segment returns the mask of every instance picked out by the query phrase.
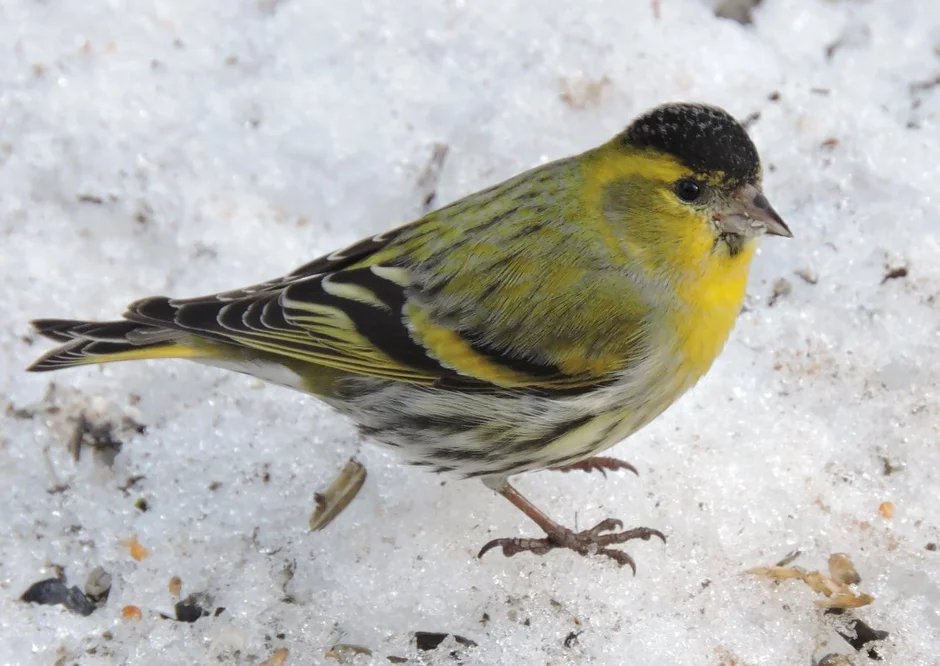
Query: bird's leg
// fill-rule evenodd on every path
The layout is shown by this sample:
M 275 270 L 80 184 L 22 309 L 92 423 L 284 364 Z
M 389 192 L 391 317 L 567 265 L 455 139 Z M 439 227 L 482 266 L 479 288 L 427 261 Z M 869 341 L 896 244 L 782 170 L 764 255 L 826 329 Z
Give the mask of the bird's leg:
M 665 536 L 658 530 L 642 527 L 619 532 L 614 532 L 623 526 L 621 521 L 609 518 L 587 530 L 576 532 L 564 527 L 552 520 L 523 496 L 504 479 L 492 481 L 486 484 L 502 495 L 531 519 L 548 535 L 543 538 L 505 538 L 495 539 L 485 544 L 477 557 L 482 557 L 485 553 L 494 548 L 500 547 L 504 555 L 508 557 L 523 552 L 530 552 L 537 555 L 543 555 L 556 548 L 567 548 L 583 556 L 590 555 L 604 555 L 614 560 L 620 565 L 629 565 L 635 574 L 636 566 L 632 557 L 625 552 L 609 547 L 636 539 L 649 540 L 653 535 L 665 541 Z
M 601 456 L 596 456 L 571 464 L 559 467 L 552 468 L 553 471 L 569 472 L 575 470 L 589 472 L 599 471 L 605 478 L 607 471 L 612 471 L 627 470 L 639 476 L 637 469 L 630 463 L 616 458 Z

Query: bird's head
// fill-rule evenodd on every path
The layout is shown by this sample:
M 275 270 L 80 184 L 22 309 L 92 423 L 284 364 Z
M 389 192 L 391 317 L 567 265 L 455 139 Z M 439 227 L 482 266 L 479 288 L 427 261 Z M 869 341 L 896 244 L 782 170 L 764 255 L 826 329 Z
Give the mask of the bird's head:
M 792 233 L 761 191 L 762 170 L 757 150 L 742 125 L 722 109 L 698 104 L 674 103 L 655 108 L 638 118 L 613 140 L 601 148 L 597 181 L 602 183 L 601 202 L 609 222 L 624 226 L 626 241 L 639 247 L 654 246 L 657 252 L 673 255 L 672 260 L 694 260 L 705 255 L 735 256 L 752 254 L 753 241 L 764 234 L 791 237 Z

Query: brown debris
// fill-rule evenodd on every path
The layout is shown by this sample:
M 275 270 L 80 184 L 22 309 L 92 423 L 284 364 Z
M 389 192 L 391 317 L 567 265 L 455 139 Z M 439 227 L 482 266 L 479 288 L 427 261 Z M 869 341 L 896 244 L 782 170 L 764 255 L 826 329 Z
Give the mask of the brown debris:
M 138 621 L 142 619 L 142 612 L 140 608 L 133 605 L 129 605 L 122 608 L 122 616 L 125 620 L 134 621 Z
M 863 621 L 849 615 L 851 610 L 873 603 L 874 598 L 869 595 L 855 593 L 849 586 L 859 583 L 861 579 L 850 558 L 844 554 L 838 553 L 830 556 L 828 563 L 829 573 L 828 577 L 817 571 L 807 572 L 799 567 L 779 566 L 750 569 L 748 573 L 780 582 L 789 579 L 801 580 L 815 591 L 825 595 L 826 599 L 816 600 L 816 606 L 826 609 L 825 615 L 846 615 L 846 620 L 843 625 L 835 627 L 836 632 L 850 645 L 859 652 L 864 651 L 871 660 L 882 660 L 876 646 L 869 647 L 870 642 L 883 640 L 889 635 L 887 631 L 873 629 Z
M 886 267 L 886 271 L 881 282 L 882 285 L 891 280 L 904 278 L 908 276 L 909 272 L 908 268 L 905 266 L 900 266 L 898 267 Z
M 310 530 L 314 531 L 321 530 L 331 523 L 346 507 L 359 492 L 366 479 L 366 471 L 363 465 L 352 457 L 347 463 L 339 475 L 324 493 L 316 493 L 314 497 L 316 508 L 310 520 Z
M 831 555 L 828 562 L 828 566 L 832 579 L 842 585 L 854 585 L 859 583 L 861 579 L 853 563 L 847 555 L 840 553 L 836 553 Z
M 180 577 L 174 575 L 169 579 L 168 586 L 168 591 L 170 595 L 173 599 L 180 597 L 182 589 L 182 582 Z
M 883 517 L 887 519 L 891 519 L 895 512 L 895 507 L 893 503 L 889 501 L 883 501 L 879 506 L 879 511 Z
M 260 666 L 283 666 L 286 662 L 288 655 L 288 650 L 285 648 L 279 648 L 270 657 L 260 664 Z
M 815 602 L 818 607 L 843 609 L 858 608 L 873 603 L 874 598 L 867 594 L 856 594 L 849 586 L 861 581 L 850 559 L 845 554 L 835 554 L 829 558 L 829 577 L 817 571 L 808 572 L 798 567 L 783 566 L 761 567 L 750 569 L 746 573 L 777 581 L 782 581 L 792 579 L 801 580 L 812 589 L 826 597 Z M 855 579 L 855 583 L 842 582 Z
M 120 545 L 127 547 L 132 558 L 137 561 L 141 561 L 149 557 L 149 550 L 138 542 L 138 538 L 136 534 L 133 534 L 130 538 L 121 540 Z

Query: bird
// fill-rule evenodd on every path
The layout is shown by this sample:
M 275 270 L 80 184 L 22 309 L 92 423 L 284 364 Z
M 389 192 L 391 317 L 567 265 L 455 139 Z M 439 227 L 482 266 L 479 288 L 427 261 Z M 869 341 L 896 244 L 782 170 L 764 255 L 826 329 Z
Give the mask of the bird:
M 499 548 L 507 556 L 567 549 L 582 555 L 605 556 L 636 571 L 635 560 L 619 546 L 635 539 L 666 538 L 660 530 L 644 527 L 627 530 L 613 517 L 577 533 L 550 518 L 509 483 L 513 475 L 545 469 L 600 471 L 636 468 L 618 459 L 597 456 L 658 417 L 708 371 L 729 337 L 744 300 L 749 269 L 761 236 L 793 236 L 763 193 L 761 159 L 745 128 L 724 109 L 700 103 L 672 102 L 645 111 L 610 140 L 585 152 L 538 166 L 390 230 L 318 258 L 277 279 L 197 298 L 146 297 L 130 304 L 120 320 L 100 322 L 41 318 L 31 322 L 36 332 L 60 344 L 27 368 L 37 372 L 91 364 L 148 359 L 185 359 L 246 374 L 311 394 L 350 419 L 363 435 L 395 450 L 405 461 L 464 478 L 476 478 L 517 507 L 541 529 L 545 536 L 492 539 L 478 554 Z

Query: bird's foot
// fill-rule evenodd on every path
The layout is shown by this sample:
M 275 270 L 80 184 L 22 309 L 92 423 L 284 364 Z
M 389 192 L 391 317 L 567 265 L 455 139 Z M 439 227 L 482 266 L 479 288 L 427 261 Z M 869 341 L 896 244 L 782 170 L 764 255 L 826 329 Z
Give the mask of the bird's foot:
M 583 471 L 588 473 L 598 471 L 606 478 L 607 471 L 612 471 L 627 470 L 638 475 L 638 471 L 633 465 L 628 462 L 610 457 L 598 456 L 585 459 L 576 463 L 560 467 L 552 468 L 554 471 L 569 472 L 575 470 Z
M 617 532 L 612 532 L 623 527 L 622 522 L 616 519 L 606 519 L 590 529 L 578 532 L 559 526 L 550 532 L 543 538 L 505 538 L 495 539 L 484 545 L 477 557 L 481 557 L 490 550 L 499 547 L 505 556 L 510 557 L 522 552 L 530 552 L 537 555 L 543 555 L 556 548 L 567 548 L 583 556 L 592 555 L 603 555 L 615 560 L 619 566 L 628 565 L 636 575 L 636 564 L 632 557 L 626 552 L 609 547 L 637 539 L 648 540 L 653 536 L 659 537 L 665 544 L 666 538 L 659 530 L 643 527 Z

